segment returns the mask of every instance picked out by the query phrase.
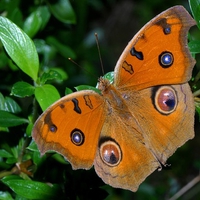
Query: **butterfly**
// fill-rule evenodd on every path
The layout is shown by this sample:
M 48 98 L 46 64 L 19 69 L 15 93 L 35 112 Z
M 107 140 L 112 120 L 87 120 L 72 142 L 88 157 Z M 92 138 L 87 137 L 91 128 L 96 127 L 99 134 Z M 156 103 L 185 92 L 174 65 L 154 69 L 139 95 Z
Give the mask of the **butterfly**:
M 143 27 L 132 39 L 122 53 L 114 69 L 114 80 L 112 84 L 108 79 L 101 77 L 99 79 L 98 87 L 100 94 L 92 90 L 85 90 L 72 93 L 63 97 L 48 108 L 36 121 L 33 130 L 32 135 L 41 153 L 44 154 L 46 151 L 53 150 L 64 156 L 71 164 L 73 169 L 89 169 L 94 165 L 95 170 L 99 177 L 106 183 L 117 188 L 121 188 L 133 191 L 137 191 L 139 186 L 152 172 L 166 164 L 167 159 L 181 146 L 188 140 L 194 137 L 194 101 L 192 93 L 188 83 L 190 79 L 195 62 L 189 51 L 187 44 L 187 34 L 190 27 L 195 25 L 195 21 L 182 6 L 175 6 L 163 12 L 154 18 Z

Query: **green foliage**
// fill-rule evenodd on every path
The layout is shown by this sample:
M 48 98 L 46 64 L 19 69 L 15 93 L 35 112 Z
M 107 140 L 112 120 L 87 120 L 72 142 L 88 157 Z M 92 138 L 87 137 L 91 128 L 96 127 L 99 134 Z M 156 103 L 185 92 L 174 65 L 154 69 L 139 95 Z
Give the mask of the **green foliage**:
M 195 1 L 189 0 L 189 2 L 190 8 L 195 20 L 197 23 L 198 28 L 200 29 L 200 20 L 199 22 L 200 14 L 200 1 L 196 0 Z
M 28 35 L 28 36 L 32 38 L 33 37 L 40 31 L 44 29 L 46 25 L 49 20 L 50 16 L 50 13 L 47 7 L 45 6 L 40 6 L 28 16 L 24 22 L 23 29 Z
M 60 186 L 52 185 L 51 186 L 45 183 L 37 182 L 38 181 L 25 180 L 15 175 L 10 175 L 3 178 L 2 177 L 2 182 L 6 185 L 10 187 L 10 189 L 14 191 L 17 195 L 18 194 L 23 197 L 29 199 L 52 199 L 56 199 L 60 193 L 61 192 L 61 188 L 58 187 Z M 31 191 L 30 189 L 31 187 Z
M 89 171 L 81 170 L 73 171 L 68 163 L 59 155 L 53 152 L 41 157 L 36 145 L 31 136 L 32 127 L 39 114 L 62 96 L 73 92 L 72 88 L 76 85 L 75 90 L 91 89 L 99 92 L 95 87 L 98 76 L 102 74 L 94 34 L 97 30 L 99 38 L 100 48 L 106 71 L 111 71 L 125 45 L 139 28 L 157 14 L 175 4 L 174 0 L 169 0 L 164 6 L 162 1 L 154 1 L 146 0 L 137 4 L 131 13 L 121 11 L 122 5 L 127 9 L 131 6 L 125 1 L 103 1 L 99 0 L 93 1 L 79 0 L 71 1 L 67 0 L 47 1 L 40 0 L 36 1 L 14 0 L 15 1 L 0 0 L 0 7 L 0 81 L 0 184 L 0 199 L 4 200 L 23 199 L 59 199 L 150 199 L 163 199 L 174 194 L 198 173 L 200 166 L 199 153 L 199 139 L 197 135 L 195 140 L 189 142 L 172 157 L 169 162 L 173 163 L 173 170 L 159 172 L 152 175 L 141 185 L 137 193 L 112 188 L 106 185 L 98 178 L 93 169 Z M 197 24 L 196 30 L 190 30 L 189 41 L 190 50 L 198 62 L 194 71 L 193 78 L 190 83 L 195 96 L 199 96 L 200 80 L 198 54 L 200 50 L 199 24 L 200 20 L 200 2 L 196 0 L 190 0 L 189 4 Z M 127 16 L 115 34 L 110 20 L 115 24 L 125 12 Z M 200 115 L 200 100 L 195 98 L 196 112 Z M 75 64 L 67 59 L 74 59 L 84 69 L 79 69 Z M 113 71 L 104 75 L 113 82 Z M 187 1 L 175 1 L 180 4 L 189 7 Z M 134 25 L 128 26 L 129 19 L 133 17 Z M 199 120 L 195 126 L 198 128 Z M 196 192 L 191 192 L 191 197 Z
M 28 96 L 32 96 L 34 93 L 35 87 L 30 84 L 26 82 L 22 81 L 18 81 L 20 82 L 16 82 L 13 86 L 11 90 L 11 95 L 15 95 L 14 96 L 22 98 Z
M 76 22 L 76 17 L 73 9 L 69 1 L 70 0 L 58 0 L 57 2 L 52 4 L 52 3 L 49 2 L 51 1 L 47 1 L 49 6 L 49 8 L 54 16 L 59 20 L 64 23 L 75 24 Z
M 35 81 L 36 81 L 38 72 L 39 64 L 38 56 L 35 48 L 34 44 L 26 34 L 13 23 L 9 20 L 6 18 L 1 16 L 0 19 L 0 35 L 1 41 L 7 53 L 21 70 L 28 75 Z
M 43 111 L 47 109 L 47 107 L 48 107 L 53 103 L 60 98 L 60 96 L 57 90 L 54 86 L 49 84 L 44 84 L 46 85 L 39 86 L 35 88 L 35 97 L 40 105 L 40 107 L 41 107 Z
M 1 127 L 8 127 L 17 126 L 24 123 L 28 123 L 28 120 L 27 120 L 23 118 L 18 117 L 6 111 L 0 110 L 0 123 Z

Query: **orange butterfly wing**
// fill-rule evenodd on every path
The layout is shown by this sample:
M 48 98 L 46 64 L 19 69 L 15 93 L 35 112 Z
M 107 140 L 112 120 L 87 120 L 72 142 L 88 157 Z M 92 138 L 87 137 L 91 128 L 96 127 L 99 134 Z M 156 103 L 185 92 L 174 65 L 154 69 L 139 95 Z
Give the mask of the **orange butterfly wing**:
M 187 46 L 187 32 L 191 26 L 195 25 L 195 21 L 193 19 L 185 9 L 183 6 L 175 6 L 161 13 L 144 26 L 133 38 L 129 43 L 125 49 L 117 63 L 115 70 L 115 80 L 114 84 L 118 88 L 128 88 L 131 90 L 138 90 L 156 85 L 181 83 L 188 82 L 191 77 L 192 71 L 195 61 L 192 57 Z
M 172 155 L 177 148 L 182 145 L 188 140 L 194 137 L 194 106 L 193 97 L 189 86 L 186 82 L 190 79 L 192 70 L 195 62 L 188 50 L 186 37 L 189 27 L 195 24 L 194 21 L 184 8 L 180 6 L 176 6 L 167 10 L 156 17 L 141 29 L 135 37 L 133 38 L 125 49 L 116 66 L 114 84 L 104 95 L 109 98 L 112 110 L 105 120 L 101 133 L 99 147 L 94 165 L 97 173 L 104 181 L 112 186 L 136 191 L 140 183 L 151 173 L 162 164 L 165 165 L 167 158 Z M 164 88 L 168 92 L 173 91 L 173 99 L 168 95 L 164 98 L 161 91 L 157 97 L 153 92 L 158 88 Z M 166 97 L 169 102 L 169 108 L 172 103 L 173 109 L 162 113 L 156 106 L 163 106 L 165 102 Z M 105 154 L 106 150 L 110 153 Z
M 62 98 L 52 105 L 39 117 L 34 126 L 32 135 L 41 153 L 44 154 L 46 151 L 53 150 L 63 155 L 72 165 L 73 169 L 77 169 L 82 168 L 87 169 L 91 168 L 93 164 L 98 142 L 101 129 L 104 122 L 105 115 L 104 106 L 104 101 L 100 95 L 95 92 L 91 91 L 83 90 L 85 91 L 76 92 L 72 94 L 66 96 Z
M 180 85 L 161 86 L 157 88 L 153 88 L 154 91 L 152 93 L 152 89 L 145 89 L 140 91 L 140 99 L 137 103 L 138 107 L 144 106 L 146 108 L 142 111 L 136 108 L 134 113 L 142 129 L 145 143 L 159 161 L 161 164 L 165 165 L 167 159 L 175 152 L 178 147 L 182 146 L 185 142 L 194 137 L 194 118 L 195 112 L 194 99 L 189 84 L 185 83 Z M 159 105 L 163 105 L 161 101 L 161 104 L 160 104 L 159 99 L 154 93 L 155 89 L 157 89 L 157 93 L 160 94 L 159 89 L 167 89 L 167 91 L 174 90 L 174 107 L 171 111 L 163 112 L 163 110 L 159 110 L 158 105 Z
M 102 129 L 100 138 L 99 142 L 99 146 L 95 160 L 94 165 L 96 173 L 101 177 L 104 182 L 114 187 L 119 188 L 128 189 L 132 191 L 137 191 L 139 186 L 144 180 L 147 176 L 157 169 L 160 165 L 156 158 L 144 143 L 144 139 L 141 131 L 137 124 L 137 120 L 130 117 L 124 117 L 127 119 L 123 119 L 122 115 L 126 113 L 121 113 L 121 116 L 113 112 L 108 116 L 106 117 L 105 122 Z M 110 159 L 107 159 L 106 155 L 109 157 L 111 153 Z M 115 155 L 116 157 L 116 162 L 115 159 Z M 106 154 L 106 150 L 108 153 Z
M 159 102 L 153 104 L 154 98 L 152 95 L 152 88 L 148 88 L 140 91 L 133 91 L 130 93 L 126 93 L 127 102 L 123 103 L 123 109 L 113 109 L 106 118 L 101 133 L 97 153 L 94 164 L 97 174 L 102 178 L 104 182 L 118 188 L 128 189 L 132 191 L 136 191 L 145 178 L 159 167 L 165 166 L 167 158 L 173 154 L 177 148 L 183 145 L 188 140 L 194 137 L 194 108 L 193 97 L 189 85 L 187 83 L 179 85 L 171 85 L 166 87 L 168 89 L 173 89 L 175 96 L 175 106 L 171 113 L 167 112 L 162 114 L 156 109 L 155 104 L 159 104 Z M 164 85 L 161 89 L 165 87 Z

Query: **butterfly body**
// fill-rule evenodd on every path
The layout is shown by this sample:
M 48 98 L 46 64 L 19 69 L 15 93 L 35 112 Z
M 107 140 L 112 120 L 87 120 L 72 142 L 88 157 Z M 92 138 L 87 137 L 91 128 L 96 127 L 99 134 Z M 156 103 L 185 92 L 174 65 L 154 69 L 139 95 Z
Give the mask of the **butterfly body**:
M 89 90 L 85 90 L 73 93 L 62 98 L 47 109 L 36 122 L 33 131 L 33 137 L 37 144 L 42 154 L 49 150 L 53 150 L 63 155 L 71 164 L 74 169 L 89 169 L 94 165 L 95 170 L 104 182 L 118 188 L 128 189 L 132 191 L 136 191 L 143 180 L 156 169 L 166 164 L 167 159 L 181 146 L 188 140 L 194 137 L 194 102 L 192 93 L 188 84 L 195 61 L 190 54 L 187 45 L 187 35 L 188 29 L 196 23 L 182 6 L 175 6 L 160 14 L 144 26 L 129 43 L 122 54 L 115 68 L 114 75 L 114 81 L 112 84 L 106 79 L 100 77 L 98 87 L 101 92 L 100 94 Z

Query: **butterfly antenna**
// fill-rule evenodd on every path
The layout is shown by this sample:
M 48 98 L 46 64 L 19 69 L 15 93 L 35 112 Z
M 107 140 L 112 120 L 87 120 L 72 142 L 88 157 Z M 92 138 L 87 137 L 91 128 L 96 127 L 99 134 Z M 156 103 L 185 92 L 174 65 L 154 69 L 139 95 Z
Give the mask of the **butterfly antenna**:
M 98 51 L 100 62 L 103 76 L 105 74 L 104 71 L 104 69 L 102 60 L 99 44 L 98 35 L 99 34 L 95 33 L 95 37 Z M 68 60 L 70 61 L 80 68 L 83 69 L 80 65 L 71 58 L 69 56 Z M 91 73 L 91 72 L 84 68 L 85 71 L 93 76 L 95 75 Z
M 68 60 L 70 61 L 80 68 L 82 68 L 80 65 L 71 58 L 69 56 Z
M 105 76 L 104 69 L 102 59 L 99 45 L 98 35 L 99 34 L 95 33 L 95 37 L 98 51 L 100 62 L 103 76 L 104 74 Z
M 84 68 L 84 71 L 93 76 L 95 75 L 89 71 L 81 66 L 71 58 L 69 56 L 68 60 L 70 61 L 83 70 Z

